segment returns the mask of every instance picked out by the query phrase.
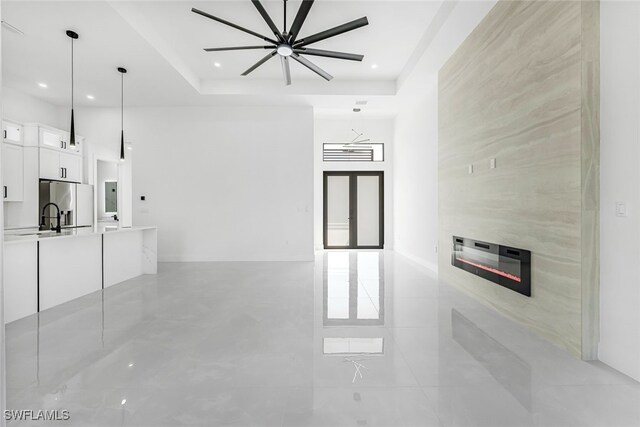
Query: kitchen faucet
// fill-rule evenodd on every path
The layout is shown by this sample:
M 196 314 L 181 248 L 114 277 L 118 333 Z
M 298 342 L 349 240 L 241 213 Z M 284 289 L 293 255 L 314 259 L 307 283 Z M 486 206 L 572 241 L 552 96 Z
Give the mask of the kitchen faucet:
M 39 229 L 42 230 L 46 230 L 47 228 L 46 223 L 46 219 L 55 218 L 50 216 L 45 216 L 45 212 L 47 207 L 51 205 L 55 207 L 57 211 L 56 220 L 57 220 L 57 224 L 55 228 L 51 227 L 51 231 L 55 229 L 56 233 L 61 233 L 61 224 L 60 226 L 61 218 L 60 209 L 58 205 L 52 202 L 50 202 L 43 206 L 41 219 L 41 223 Z

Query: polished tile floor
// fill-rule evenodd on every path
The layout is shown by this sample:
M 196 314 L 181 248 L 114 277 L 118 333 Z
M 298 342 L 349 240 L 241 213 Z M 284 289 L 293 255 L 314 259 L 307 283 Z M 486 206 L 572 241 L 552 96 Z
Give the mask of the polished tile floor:
M 435 277 L 392 252 L 335 252 L 319 253 L 315 263 L 218 263 L 160 264 L 158 276 L 143 276 L 8 325 L 6 334 L 8 409 L 54 409 L 70 411 L 71 420 L 53 425 L 108 426 L 124 425 L 289 426 L 640 426 L 640 385 L 602 364 L 582 362 L 446 285 L 439 284 Z

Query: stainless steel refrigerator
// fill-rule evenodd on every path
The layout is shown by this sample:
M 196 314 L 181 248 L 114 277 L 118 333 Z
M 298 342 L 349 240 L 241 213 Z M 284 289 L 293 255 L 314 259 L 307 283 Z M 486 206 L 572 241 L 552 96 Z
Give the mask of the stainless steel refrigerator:
M 39 186 L 39 207 L 38 218 L 40 219 L 43 215 L 47 217 L 53 217 L 54 219 L 46 219 L 47 229 L 55 219 L 57 213 L 55 207 L 50 204 L 43 213 L 44 206 L 48 203 L 54 203 L 60 208 L 61 224 L 62 228 L 93 226 L 93 186 L 89 185 L 47 180 L 41 180 Z

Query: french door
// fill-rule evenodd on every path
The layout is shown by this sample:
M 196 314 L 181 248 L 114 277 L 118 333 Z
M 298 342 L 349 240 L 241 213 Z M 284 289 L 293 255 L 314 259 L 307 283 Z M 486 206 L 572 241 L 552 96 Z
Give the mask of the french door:
M 383 172 L 375 171 L 344 172 L 333 171 L 324 173 L 323 182 L 323 236 L 325 249 L 382 249 L 384 242 L 384 179 Z

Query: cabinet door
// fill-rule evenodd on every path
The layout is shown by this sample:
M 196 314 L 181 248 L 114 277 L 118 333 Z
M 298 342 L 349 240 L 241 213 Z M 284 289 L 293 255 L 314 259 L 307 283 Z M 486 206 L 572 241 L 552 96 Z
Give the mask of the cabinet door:
M 80 156 L 64 153 L 60 153 L 60 166 L 63 170 L 64 175 L 63 180 L 67 181 L 78 182 L 82 182 L 82 159 Z
M 22 127 L 16 124 L 8 122 L 3 122 L 2 126 L 3 130 L 3 142 L 10 142 L 20 144 L 22 144 Z
M 23 175 L 24 171 L 23 152 L 23 147 L 10 144 L 2 143 L 2 157 L 3 201 L 23 201 L 23 184 L 24 180 Z
M 63 133 L 51 130 L 45 129 L 40 129 L 40 146 L 44 147 L 49 148 L 60 150 L 62 149 L 64 144 L 63 139 Z
M 62 180 L 63 176 L 60 163 L 60 154 L 59 152 L 47 149 L 39 149 L 39 172 L 40 178 L 45 179 Z

